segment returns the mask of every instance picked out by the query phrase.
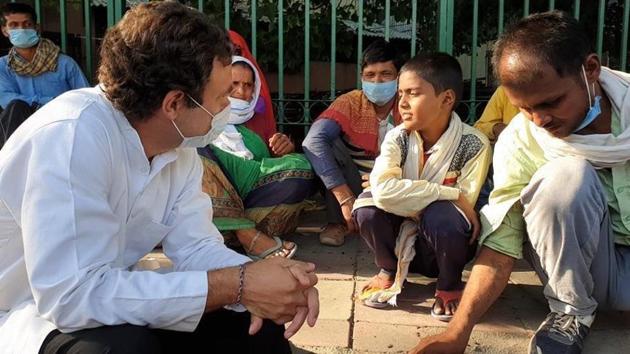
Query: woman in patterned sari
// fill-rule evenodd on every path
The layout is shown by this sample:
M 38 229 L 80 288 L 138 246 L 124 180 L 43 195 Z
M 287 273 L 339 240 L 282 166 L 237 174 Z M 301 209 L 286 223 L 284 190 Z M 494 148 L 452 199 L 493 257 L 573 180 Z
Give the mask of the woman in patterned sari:
M 204 164 L 204 174 L 203 187 L 213 200 L 214 223 L 223 233 L 233 231 L 248 255 L 254 259 L 268 258 L 277 256 L 292 257 L 298 247 L 294 243 L 281 240 L 279 236 L 294 231 L 297 226 L 298 217 L 304 206 L 303 201 L 311 194 L 314 178 L 314 174 L 308 161 L 302 154 L 293 153 L 295 146 L 286 135 L 277 132 L 266 141 L 259 135 L 246 127 L 245 123 L 253 117 L 260 94 L 261 81 L 255 65 L 249 59 L 235 55 L 232 68 L 233 88 L 230 99 L 232 108 L 230 119 L 223 133 L 209 146 L 198 150 Z

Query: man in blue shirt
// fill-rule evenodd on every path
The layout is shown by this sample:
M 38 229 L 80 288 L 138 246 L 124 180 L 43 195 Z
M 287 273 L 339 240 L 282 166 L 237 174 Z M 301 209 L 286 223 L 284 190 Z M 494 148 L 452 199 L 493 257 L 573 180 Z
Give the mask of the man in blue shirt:
M 0 148 L 4 143 L 9 135 L 27 118 L 38 108 L 64 92 L 73 89 L 87 87 L 89 84 L 76 62 L 70 57 L 60 53 L 59 47 L 49 40 L 44 38 L 40 38 L 36 27 L 37 17 L 33 8 L 27 4 L 17 3 L 8 3 L 2 7 L 2 15 L 0 19 L 2 34 L 9 39 L 13 46 L 8 55 L 0 57 L 0 107 L 4 110 L 0 114 Z

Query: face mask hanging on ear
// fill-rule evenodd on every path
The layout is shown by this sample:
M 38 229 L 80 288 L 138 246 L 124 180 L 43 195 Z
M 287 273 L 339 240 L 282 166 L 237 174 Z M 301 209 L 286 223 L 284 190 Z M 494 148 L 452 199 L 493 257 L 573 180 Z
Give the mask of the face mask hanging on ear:
M 224 129 L 230 116 L 230 105 L 227 105 L 225 108 L 215 115 L 210 112 L 195 100 L 191 96 L 187 95 L 189 99 L 193 101 L 196 105 L 212 117 L 211 128 L 205 135 L 190 137 L 185 137 L 177 126 L 174 121 L 171 122 L 183 140 L 179 147 L 180 148 L 194 148 L 205 147 L 214 141 Z
M 591 92 L 589 87 L 585 69 L 582 64 L 582 70 L 587 91 L 589 100 L 589 105 L 590 109 L 586 114 L 582 122 L 573 132 L 574 133 L 583 129 L 594 121 L 601 113 L 601 109 L 600 104 L 601 96 L 595 96 L 595 83 L 592 84 L 593 90 L 593 94 L 595 102 L 593 105 L 591 98 Z

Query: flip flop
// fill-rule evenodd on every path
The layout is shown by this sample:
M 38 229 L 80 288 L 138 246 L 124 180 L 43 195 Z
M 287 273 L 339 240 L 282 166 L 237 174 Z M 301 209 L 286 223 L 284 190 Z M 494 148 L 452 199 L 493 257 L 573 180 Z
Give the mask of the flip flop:
M 364 305 L 368 307 L 379 309 L 385 308 L 389 305 L 387 302 L 379 301 L 378 299 L 381 294 L 381 291 L 387 289 L 393 285 L 393 280 L 385 280 L 381 278 L 377 275 L 372 278 L 368 284 L 363 287 L 360 297 L 362 300 Z
M 433 305 L 431 309 L 431 315 L 432 317 L 444 322 L 448 322 L 452 319 L 454 314 L 449 315 L 445 314 L 437 314 L 435 311 L 435 307 L 438 299 L 442 300 L 443 307 L 446 308 L 450 304 L 455 301 L 460 301 L 463 292 L 462 290 L 452 291 L 436 290 L 435 296 L 436 300 Z
M 264 251 L 259 254 L 254 254 L 247 252 L 246 253 L 248 257 L 255 261 L 265 259 L 276 257 L 285 257 L 291 259 L 295 254 L 298 246 L 294 242 L 294 246 L 290 249 L 284 247 L 284 241 L 275 235 L 273 238 L 277 244 Z

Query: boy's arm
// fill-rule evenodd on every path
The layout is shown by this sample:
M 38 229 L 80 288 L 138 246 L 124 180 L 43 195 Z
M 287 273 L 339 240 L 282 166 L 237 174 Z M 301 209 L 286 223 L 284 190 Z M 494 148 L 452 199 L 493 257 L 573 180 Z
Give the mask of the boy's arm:
M 487 140 L 480 137 L 481 136 L 475 136 L 481 140 L 482 147 L 474 157 L 465 163 L 464 167 L 462 169 L 456 185 L 463 194 L 469 203 L 474 206 L 476 203 L 480 192 L 486 180 L 488 172 L 492 159 L 492 150 Z
M 374 168 L 370 176 L 370 182 L 372 195 L 375 205 L 381 209 L 397 215 L 409 217 L 415 215 L 436 200 L 457 200 L 459 195 L 459 189 L 423 180 L 413 180 L 403 178 L 401 163 L 401 149 L 397 141 L 400 134 L 407 134 L 400 129 L 393 129 L 386 136 L 381 147 L 381 153 L 376 159 Z

